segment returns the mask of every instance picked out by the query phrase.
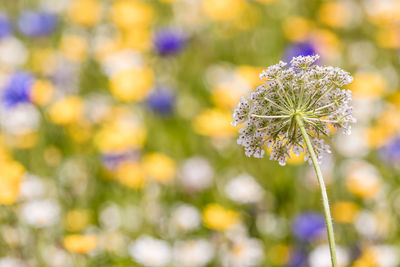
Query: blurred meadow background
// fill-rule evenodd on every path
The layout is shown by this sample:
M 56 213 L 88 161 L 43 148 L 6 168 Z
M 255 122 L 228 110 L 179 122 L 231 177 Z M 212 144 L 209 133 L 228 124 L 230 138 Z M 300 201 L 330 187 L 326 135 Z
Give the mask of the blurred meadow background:
M 232 112 L 239 99 L 260 84 L 259 75 L 262 69 L 281 60 L 288 61 L 294 56 L 320 54 L 319 64 L 338 66 L 352 73 L 355 81 L 347 88 L 352 90 L 355 116 L 358 120 L 350 136 L 336 135 L 330 142 L 334 154 L 325 158 L 322 166 L 327 184 L 334 219 L 340 267 L 400 267 L 400 93 L 399 89 L 400 1 L 394 0 L 142 0 L 0 0 L 0 267 L 60 266 L 239 267 L 263 266 L 330 267 L 330 262 L 320 195 L 312 168 L 300 157 L 293 156 L 285 168 L 270 160 L 247 158 L 236 142 L 238 128 L 231 126 Z

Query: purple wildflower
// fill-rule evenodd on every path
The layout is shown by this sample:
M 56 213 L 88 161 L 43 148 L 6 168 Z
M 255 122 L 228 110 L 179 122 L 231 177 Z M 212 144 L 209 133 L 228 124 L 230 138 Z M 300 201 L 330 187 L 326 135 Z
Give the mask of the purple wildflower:
M 308 42 L 303 42 L 301 43 L 294 43 L 289 46 L 286 50 L 283 57 L 285 62 L 286 61 L 290 61 L 292 58 L 300 56 L 313 56 L 317 54 L 317 51 L 312 43 Z
M 0 13 L 0 39 L 6 37 L 11 34 L 12 28 L 11 23 L 7 15 L 3 13 Z
M 397 138 L 392 140 L 380 150 L 380 153 L 379 153 L 384 160 L 390 163 L 395 165 L 400 166 L 400 138 Z
M 18 20 L 18 25 L 19 29 L 25 36 L 32 37 L 40 37 L 48 35 L 52 33 L 56 27 L 57 19 L 56 15 L 50 13 L 37 11 L 25 10 L 20 16 Z
M 30 102 L 30 96 L 33 86 L 34 78 L 31 74 L 24 72 L 16 72 L 10 79 L 4 88 L 1 95 L 3 104 L 8 108 L 11 108 L 21 103 L 25 103 Z
M 177 54 L 178 53 L 184 48 L 186 41 L 185 35 L 180 30 L 176 29 L 162 29 L 158 31 L 157 31 L 154 38 L 154 45 L 155 49 L 159 54 L 164 56 Z
M 307 212 L 309 213 L 304 213 L 296 217 L 293 223 L 292 229 L 295 235 L 299 240 L 304 241 L 312 241 L 320 237 L 324 233 L 325 229 L 325 224 L 324 217 L 317 213 Z
M 162 115 L 168 115 L 172 113 L 174 106 L 174 95 L 168 90 L 163 88 L 153 92 L 148 98 L 148 106 L 149 106 L 151 110 Z

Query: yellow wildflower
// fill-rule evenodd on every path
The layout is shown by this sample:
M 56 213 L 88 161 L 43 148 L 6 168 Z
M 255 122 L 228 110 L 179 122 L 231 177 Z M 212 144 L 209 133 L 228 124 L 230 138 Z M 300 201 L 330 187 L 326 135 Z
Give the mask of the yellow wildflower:
M 70 96 L 57 101 L 50 107 L 49 114 L 51 120 L 56 124 L 65 125 L 77 122 L 81 117 L 83 113 L 83 104 L 80 98 L 74 96 Z
M 47 104 L 50 100 L 52 96 L 54 90 L 52 85 L 49 81 L 45 80 L 36 80 L 34 83 L 31 95 L 31 101 L 36 104 L 41 105 L 43 105 Z
M 354 263 L 351 267 L 377 267 L 379 266 L 376 260 L 375 252 L 370 248 L 366 248 L 361 255 Z
M 346 7 L 344 3 L 331 1 L 326 3 L 322 4 L 318 13 L 318 17 L 321 22 L 326 25 L 332 27 L 336 28 L 345 26 L 349 21 L 351 15 L 349 10 L 347 6 Z
M 125 36 L 123 45 L 127 48 L 140 51 L 146 51 L 150 49 L 151 47 L 151 33 L 149 29 L 147 28 L 135 28 L 133 29 L 127 30 L 124 34 Z
M 145 184 L 145 179 L 144 172 L 142 168 L 139 164 L 135 162 L 128 161 L 120 164 L 117 169 L 116 173 L 116 177 L 119 182 L 124 185 L 130 188 L 134 189 L 138 189 L 142 188 Z
M 236 106 L 240 98 L 243 94 L 244 93 L 238 90 L 234 90 L 229 84 L 222 84 L 212 90 L 214 91 L 212 92 L 211 97 L 216 106 L 223 108 L 232 108 Z
M 208 228 L 215 230 L 224 231 L 230 228 L 239 222 L 239 217 L 238 213 L 233 210 L 227 209 L 215 203 L 207 205 L 203 211 L 203 219 L 204 225 Z
M 194 120 L 192 125 L 196 133 L 203 135 L 218 138 L 223 138 L 232 136 L 236 134 L 236 129 L 231 125 L 232 119 L 231 112 L 217 109 L 207 109 L 198 115 Z
M 354 75 L 354 79 L 353 83 L 349 86 L 353 93 L 355 97 L 360 97 L 365 98 L 376 99 L 380 97 L 385 93 L 387 85 L 385 79 L 378 73 L 371 72 L 369 73 L 358 73 Z
M 316 45 L 318 51 L 323 55 L 326 60 L 331 60 L 335 59 L 340 56 L 340 53 L 342 46 L 341 42 L 336 33 L 330 30 L 324 29 L 314 29 L 310 34 L 310 39 L 312 43 Z
M 3 137 L 0 134 L 0 162 L 7 160 L 11 159 L 10 158 L 9 152 L 8 149 L 5 144 L 6 143 Z
M 202 9 L 206 16 L 213 20 L 218 21 L 227 21 L 232 20 L 240 16 L 246 5 L 246 2 L 243 0 L 217 0 L 219 1 L 211 0 L 202 0 Z
M 396 49 L 400 48 L 400 38 L 399 33 L 398 35 L 400 29 L 398 25 L 389 25 L 379 28 L 379 29 L 376 35 L 376 40 L 379 46 L 389 49 Z
M 292 41 L 300 42 L 306 40 L 313 26 L 312 22 L 308 20 L 305 18 L 297 16 L 291 16 L 286 19 L 283 23 L 283 31 L 285 35 L 286 38 Z
M 393 135 L 394 131 L 394 129 L 393 128 L 389 128 L 382 124 L 379 124 L 375 126 L 368 129 L 367 130 L 367 142 L 369 147 L 372 148 L 378 148 L 383 146 L 388 142 L 389 138 Z
M 154 12 L 152 7 L 150 4 L 143 2 L 131 0 L 120 0 L 116 1 L 112 4 L 111 13 L 111 18 L 114 23 L 118 26 L 123 29 L 131 29 L 141 27 L 146 27 L 150 25 L 152 21 L 154 16 Z
M 88 210 L 81 210 L 77 209 L 75 210 L 71 210 L 67 212 L 65 222 L 66 226 L 66 230 L 74 232 L 80 231 L 86 228 L 90 222 L 90 211 Z
M 281 1 L 279 0 L 254 0 L 257 2 L 264 4 L 270 4 L 274 3 L 278 1 Z
M 332 209 L 332 214 L 335 221 L 339 223 L 352 223 L 355 219 L 358 213 L 359 209 L 358 205 L 352 202 L 344 201 L 340 201 L 342 202 L 337 202 L 333 204 Z
M 24 174 L 25 170 L 23 166 L 17 162 L 9 159 L 10 160 L 4 160 L 0 162 L 0 170 L 1 168 L 0 176 L 0 204 L 10 205 L 14 203 L 18 196 L 19 196 L 20 184 L 22 180 L 22 175 Z
M 153 154 L 146 155 L 143 160 L 144 168 L 147 176 L 151 179 L 155 180 L 159 182 L 166 182 L 174 178 L 176 173 L 176 163 L 169 157 L 163 154 L 159 153 L 151 153 Z
M 125 102 L 135 101 L 139 101 L 144 99 L 148 94 L 150 90 L 153 85 L 153 71 L 149 68 L 146 67 L 142 68 L 134 68 L 127 70 L 122 71 L 113 76 L 110 81 L 110 89 L 113 95 L 118 99 Z
M 247 83 L 248 82 L 251 88 L 254 88 L 262 84 L 262 82 L 260 82 L 259 75 L 260 72 L 261 74 L 262 68 L 246 65 L 242 65 L 238 67 L 236 71 L 240 77 L 244 79 Z
M 101 6 L 99 1 L 93 0 L 74 0 L 70 5 L 69 9 L 68 14 L 71 20 L 76 23 L 85 26 L 93 26 L 100 20 L 101 16 Z
M 82 61 L 86 57 L 88 49 L 87 40 L 86 40 L 81 36 L 72 34 L 68 34 L 68 35 L 63 36 L 61 41 L 60 50 L 67 58 L 73 61 Z
M 132 149 L 137 149 L 142 147 L 146 139 L 146 131 L 144 127 L 137 122 L 130 118 L 128 114 L 120 114 L 112 117 L 110 121 L 105 123 L 95 137 L 95 143 L 101 152 L 106 152 L 122 151 Z
M 180 1 L 182 0 L 158 0 L 163 3 L 170 4 Z
M 67 235 L 64 239 L 63 242 L 65 249 L 71 252 L 75 253 L 79 253 L 83 254 L 91 251 L 97 247 L 97 237 L 94 235 L 80 235 L 75 234 L 71 235 Z
M 348 190 L 353 194 L 359 197 L 364 198 L 369 198 L 373 197 L 377 194 L 381 187 L 381 181 L 372 173 L 368 173 L 365 171 L 359 171 L 356 169 L 351 171 L 346 179 L 346 185 Z

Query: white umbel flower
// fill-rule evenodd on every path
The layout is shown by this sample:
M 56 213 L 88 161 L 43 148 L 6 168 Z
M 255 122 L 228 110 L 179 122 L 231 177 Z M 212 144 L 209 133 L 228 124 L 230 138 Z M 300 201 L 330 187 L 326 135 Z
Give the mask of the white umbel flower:
M 323 153 L 330 152 L 329 146 L 324 143 L 322 136 L 329 135 L 331 127 L 341 129 L 345 134 L 350 134 L 351 128 L 350 124 L 356 122 L 352 116 L 351 97 L 351 92 L 341 88 L 354 80 L 350 74 L 339 68 L 314 65 L 319 56 L 296 57 L 292 59 L 290 67 L 286 67 L 287 63 L 281 61 L 279 64 L 271 66 L 261 73 L 260 78 L 268 80 L 264 84 L 258 87 L 247 97 L 242 97 L 233 115 L 233 123 L 234 127 L 240 123 L 246 124 L 239 132 L 240 136 L 236 142 L 244 147 L 247 156 L 253 156 L 259 158 L 263 157 L 265 153 L 264 148 L 266 144 L 272 151 L 270 159 L 277 160 L 281 165 L 285 165 L 291 151 L 296 154 L 302 153 L 304 142 L 300 128 L 299 118 L 310 136 L 317 158 L 321 159 Z M 305 160 L 310 160 L 308 155 Z
M 150 267 L 158 267 L 165 266 L 169 264 L 171 260 L 171 253 L 172 255 L 171 249 L 169 245 L 166 241 L 161 240 L 148 236 L 142 236 L 135 241 L 130 245 L 128 249 L 130 254 L 135 261 L 145 266 Z
M 243 174 L 229 181 L 225 187 L 225 191 L 229 198 L 234 201 L 242 204 L 249 203 L 255 203 L 262 200 L 264 193 L 263 189 L 251 175 Z

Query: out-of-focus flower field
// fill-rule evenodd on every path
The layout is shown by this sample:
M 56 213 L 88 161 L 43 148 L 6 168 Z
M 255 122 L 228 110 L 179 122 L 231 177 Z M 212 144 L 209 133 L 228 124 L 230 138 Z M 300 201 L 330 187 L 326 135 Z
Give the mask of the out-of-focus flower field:
M 232 267 L 269 266 L 312 267 L 331 267 L 320 194 L 312 168 L 300 157 L 292 156 L 285 168 L 270 160 L 247 158 L 236 141 L 239 127 L 232 127 L 232 111 L 241 97 L 260 84 L 259 73 L 269 65 L 300 55 L 320 54 L 319 64 L 338 66 L 352 73 L 354 80 L 347 88 L 352 90 L 356 122 L 350 136 L 336 135 L 329 142 L 333 153 L 324 159 L 322 166 L 328 187 L 338 247 L 338 258 L 340 267 L 395 267 L 400 266 L 400 81 L 400 2 L 396 0 L 152 0 L 0 0 L 0 267 L 67 266 Z

